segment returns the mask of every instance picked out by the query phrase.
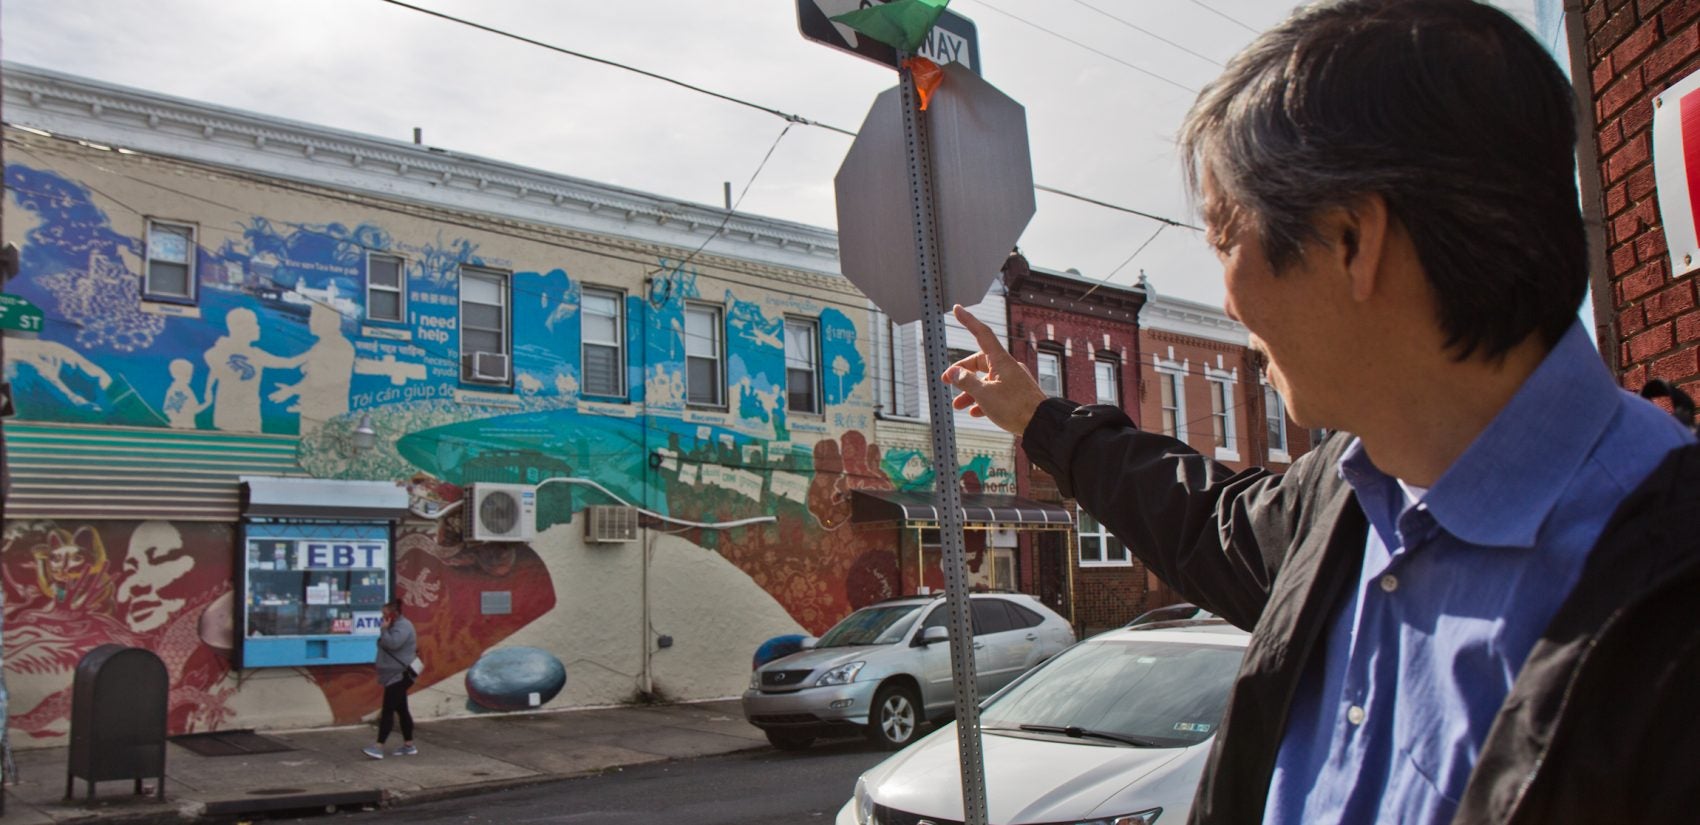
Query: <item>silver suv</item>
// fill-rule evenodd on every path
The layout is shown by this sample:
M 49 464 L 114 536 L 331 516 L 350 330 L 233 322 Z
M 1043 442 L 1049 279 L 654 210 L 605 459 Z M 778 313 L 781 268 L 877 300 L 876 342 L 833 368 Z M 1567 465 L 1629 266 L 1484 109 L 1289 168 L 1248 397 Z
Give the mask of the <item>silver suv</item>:
M 861 728 L 878 745 L 895 750 L 914 741 L 920 722 L 952 715 L 954 698 L 948 642 L 948 607 L 936 594 L 887 600 L 855 611 L 801 651 L 757 668 L 741 701 L 747 720 L 764 731 L 774 747 L 790 750 L 806 748 L 820 735 Z M 1069 622 L 1029 595 L 1000 593 L 971 595 L 978 693 L 985 698 L 1075 641 Z

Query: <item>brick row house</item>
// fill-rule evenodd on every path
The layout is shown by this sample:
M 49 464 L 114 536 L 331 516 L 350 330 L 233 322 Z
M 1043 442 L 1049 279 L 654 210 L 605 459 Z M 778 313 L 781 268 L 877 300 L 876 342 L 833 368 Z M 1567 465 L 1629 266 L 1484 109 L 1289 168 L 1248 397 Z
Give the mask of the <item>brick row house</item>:
M 1248 343 L 1246 330 L 1216 307 L 1159 295 L 1144 278 L 1133 288 L 1111 286 L 1078 274 L 1034 268 L 1016 254 L 1005 265 L 1011 352 L 1033 371 L 1048 394 L 1079 402 L 1121 405 L 1139 426 L 1175 436 L 1234 470 L 1256 465 L 1281 470 L 1310 447 L 1309 434 L 1288 420 L 1279 395 L 1267 384 Z M 1021 537 L 1022 589 L 1043 594 L 1041 575 L 1059 565 L 1068 567 L 1075 624 L 1086 633 L 1117 626 L 1149 609 L 1182 600 L 1093 518 L 1069 504 L 1077 523 L 1071 548 L 1050 536 Z M 1063 502 L 1054 479 L 1018 452 L 1016 463 L 1018 494 L 1042 501 Z

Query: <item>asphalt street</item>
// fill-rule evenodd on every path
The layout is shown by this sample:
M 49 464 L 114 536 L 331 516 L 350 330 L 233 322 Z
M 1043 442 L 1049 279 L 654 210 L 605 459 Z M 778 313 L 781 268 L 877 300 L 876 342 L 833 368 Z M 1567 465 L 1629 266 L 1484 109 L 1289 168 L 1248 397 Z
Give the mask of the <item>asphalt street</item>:
M 827 740 L 800 754 L 766 749 L 725 756 L 651 764 L 514 790 L 379 811 L 295 820 L 301 823 L 408 823 L 412 825 L 449 825 L 453 823 L 571 823 L 575 825 L 666 822 L 675 825 L 771 825 L 817 822 L 830 823 L 850 796 L 858 775 L 889 755 L 861 739 Z

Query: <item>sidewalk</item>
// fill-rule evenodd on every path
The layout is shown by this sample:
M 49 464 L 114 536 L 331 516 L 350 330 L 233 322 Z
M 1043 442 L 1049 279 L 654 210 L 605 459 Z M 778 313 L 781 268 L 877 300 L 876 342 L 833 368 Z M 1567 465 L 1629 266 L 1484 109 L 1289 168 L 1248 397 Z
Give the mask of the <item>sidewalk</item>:
M 223 820 L 268 810 L 324 810 L 329 804 L 351 809 L 414 803 L 541 782 L 649 762 L 712 755 L 768 747 L 762 732 L 745 722 L 737 699 L 702 703 L 491 715 L 419 723 L 414 736 L 420 755 L 371 760 L 359 751 L 375 739 L 375 726 L 368 725 L 290 733 L 260 733 L 294 748 L 290 751 L 209 758 L 174 744 L 168 746 L 166 800 L 134 796 L 132 780 L 100 783 L 95 803 L 86 802 L 87 784 L 78 779 L 73 801 L 63 800 L 68 748 L 17 751 L 20 783 L 6 787 L 5 824 L 15 825 L 75 822 L 178 822 L 204 818 Z M 399 734 L 391 734 L 390 749 L 401 745 Z

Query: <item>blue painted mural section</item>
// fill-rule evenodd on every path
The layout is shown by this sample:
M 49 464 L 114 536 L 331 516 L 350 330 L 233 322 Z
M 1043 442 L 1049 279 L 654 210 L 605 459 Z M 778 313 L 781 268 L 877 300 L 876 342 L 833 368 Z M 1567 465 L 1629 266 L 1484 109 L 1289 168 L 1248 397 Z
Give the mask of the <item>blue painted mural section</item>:
M 823 394 L 831 426 L 861 429 L 872 422 L 850 399 L 868 377 L 855 323 L 841 311 L 799 296 L 765 292 L 750 301 L 731 290 L 706 297 L 689 262 L 660 259 L 640 288 L 625 293 L 626 400 L 580 398 L 583 282 L 562 266 L 523 269 L 484 254 L 472 240 L 442 233 L 408 239 L 377 223 L 299 223 L 252 215 L 223 225 L 200 223 L 194 252 L 197 300 L 182 306 L 142 300 L 142 272 L 147 253 L 143 239 L 118 232 L 92 190 L 55 171 L 12 163 L 4 172 L 16 206 L 33 224 L 23 244 L 22 274 L 9 288 L 43 308 L 49 320 L 39 339 L 10 338 L 6 361 L 21 419 L 300 435 L 302 466 L 321 476 L 399 478 L 421 469 L 450 482 L 503 481 L 530 483 L 562 474 L 594 478 L 629 501 L 666 511 L 668 485 L 716 486 L 761 500 L 769 470 L 810 471 L 813 451 L 793 442 L 785 406 L 784 320 L 787 313 L 819 319 Z M 508 294 L 512 386 L 462 380 L 460 272 L 468 266 L 511 272 Z M 684 306 L 717 299 L 723 313 L 728 404 L 724 412 L 686 407 Z M 374 253 L 404 259 L 405 321 L 387 322 L 366 318 L 366 269 Z M 380 434 L 380 448 L 352 467 L 340 438 L 368 411 Z M 551 497 L 566 507 L 605 502 L 598 493 L 563 488 Z M 124 226 L 141 227 L 141 215 L 125 214 Z M 753 470 L 711 475 L 708 466 Z

